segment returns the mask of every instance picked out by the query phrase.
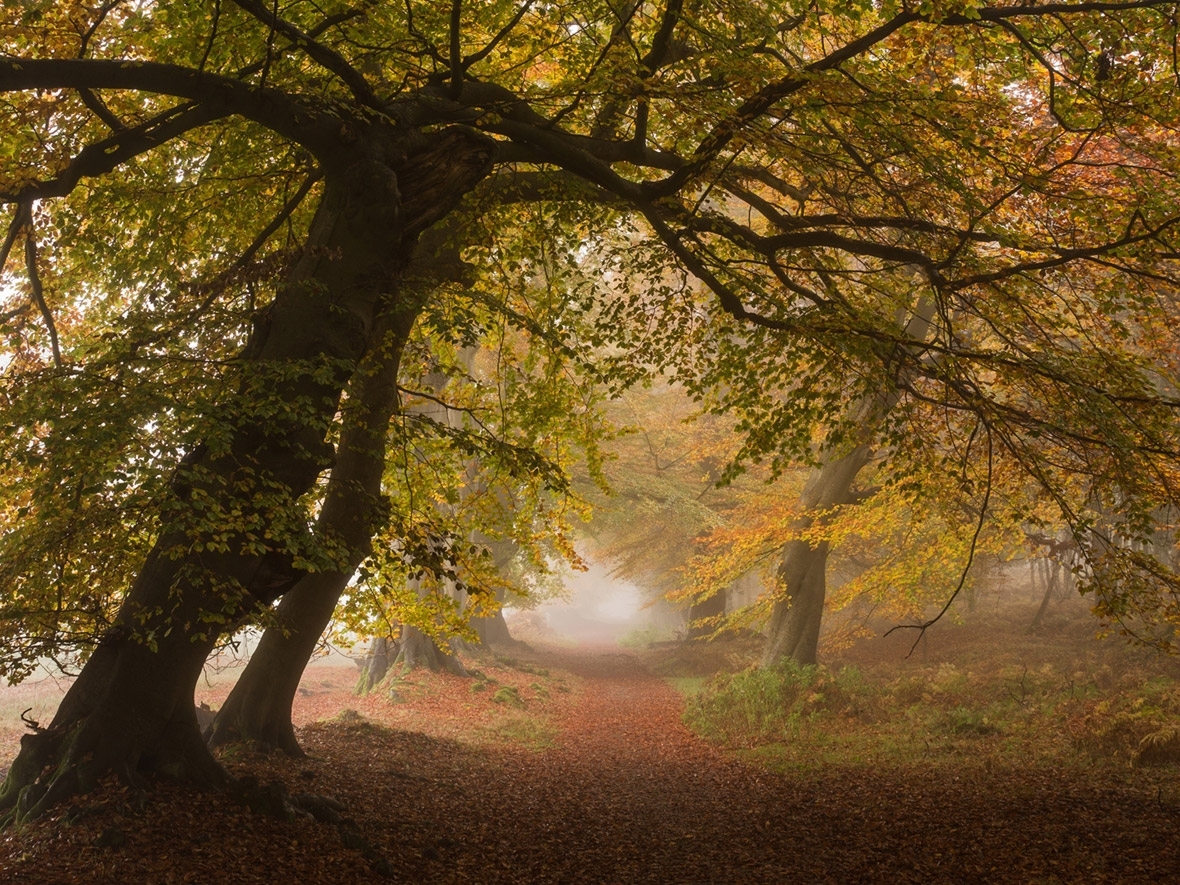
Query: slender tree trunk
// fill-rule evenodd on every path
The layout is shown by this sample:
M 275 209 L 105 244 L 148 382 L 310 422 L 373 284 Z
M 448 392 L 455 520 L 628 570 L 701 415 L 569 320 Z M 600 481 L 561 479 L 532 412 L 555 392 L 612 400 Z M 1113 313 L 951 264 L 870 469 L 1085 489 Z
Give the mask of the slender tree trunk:
M 340 551 L 341 567 L 306 575 L 282 598 L 251 659 L 206 734 L 210 747 L 240 740 L 302 756 L 291 720 L 292 705 L 302 674 L 352 575 L 367 554 L 382 509 L 381 488 L 389 421 L 397 406 L 397 377 L 402 351 L 420 306 L 415 298 L 385 318 L 384 342 L 370 351 L 357 374 L 350 399 L 345 405 L 340 443 L 317 524 L 317 537 Z
M 762 659 L 762 666 L 771 666 L 787 659 L 806 665 L 817 664 L 818 643 L 826 597 L 826 567 L 830 550 L 827 542 L 814 546 L 802 539 L 786 544 L 777 575 L 778 596 L 773 606 L 768 626 L 768 636 Z M 849 501 L 851 489 L 856 477 L 871 457 L 871 447 L 867 441 L 846 452 L 825 451 L 822 465 L 813 470 L 799 501 L 799 514 L 794 523 L 795 531 L 803 532 L 814 524 L 818 514 Z M 892 409 L 900 398 L 899 387 L 894 386 L 875 395 L 864 396 L 853 405 L 850 414 L 854 422 L 867 429 L 875 427 Z M 935 306 L 933 298 L 922 295 L 912 313 L 898 318 L 900 332 L 917 343 L 927 337 Z
M 157 772 L 200 785 L 220 785 L 226 777 L 206 748 L 197 723 L 192 696 L 204 662 L 222 632 L 235 626 L 247 613 L 278 598 L 301 579 L 282 520 L 294 520 L 302 510 L 298 503 L 333 457 L 325 438 L 345 384 L 368 346 L 380 297 L 393 291 L 419 233 L 445 214 L 489 169 L 490 149 L 485 141 L 462 130 L 446 130 L 429 138 L 424 149 L 407 152 L 397 170 L 357 152 L 325 176 L 325 188 L 303 255 L 255 329 L 244 358 L 239 388 L 178 474 L 173 522 L 157 541 L 117 615 L 115 626 L 99 645 L 64 698 L 49 728 L 27 735 L 0 792 L 0 809 L 16 820 L 33 816 L 112 771 L 131 781 L 141 772 Z
M 767 641 L 762 658 L 762 666 L 770 666 L 787 659 L 803 664 L 815 664 L 817 660 L 818 642 L 826 594 L 826 569 L 829 547 L 827 542 L 814 546 L 804 540 L 796 540 L 787 544 L 777 574 L 778 598 L 772 608 Z M 847 501 L 855 478 L 870 458 L 871 449 L 864 443 L 843 456 L 831 458 L 821 467 L 814 470 L 801 496 L 800 507 L 801 515 L 794 521 L 794 528 L 801 533 L 814 524 L 817 512 L 824 511 Z
M 1058 589 L 1057 577 L 1059 566 L 1047 558 L 1039 560 L 1039 570 L 1043 573 L 1045 588 L 1040 604 L 1028 628 L 1029 632 L 1038 631 L 1043 625 L 1043 620 L 1047 612 L 1053 597 Z

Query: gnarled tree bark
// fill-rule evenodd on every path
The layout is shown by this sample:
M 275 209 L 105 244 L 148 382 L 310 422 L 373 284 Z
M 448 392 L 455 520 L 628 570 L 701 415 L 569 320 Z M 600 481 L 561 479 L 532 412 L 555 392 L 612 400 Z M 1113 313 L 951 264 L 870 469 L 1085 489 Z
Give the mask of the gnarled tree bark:
M 34 816 L 112 770 L 131 781 L 144 772 L 161 773 L 199 785 L 220 785 L 226 778 L 201 739 L 192 694 L 204 662 L 225 627 L 287 592 L 303 577 L 288 550 L 275 541 L 262 545 L 253 537 L 214 531 L 193 518 L 201 512 L 242 514 L 242 524 L 270 525 L 274 511 L 294 507 L 334 456 L 325 439 L 345 385 L 370 345 L 382 299 L 394 291 L 420 233 L 445 215 L 491 168 L 491 143 L 463 128 L 395 140 L 384 127 L 325 171 L 325 188 L 302 255 L 255 329 L 244 357 L 237 393 L 226 405 L 208 439 L 183 464 L 176 483 L 177 518 L 160 536 L 121 607 L 115 625 L 92 655 L 47 728 L 27 736 L 0 792 L 0 810 L 18 819 Z
M 240 740 L 302 756 L 291 721 L 291 709 L 300 678 L 355 569 L 366 556 L 382 510 L 381 488 L 388 424 L 397 404 L 397 373 L 403 347 L 419 310 L 411 298 L 408 304 L 395 305 L 397 312 L 387 318 L 388 329 L 383 341 L 366 356 L 354 385 L 353 396 L 346 405 L 338 452 L 317 524 L 319 539 L 339 549 L 340 567 L 305 575 L 284 595 L 248 664 L 205 735 L 211 747 Z
M 291 718 L 292 705 L 302 674 L 352 575 L 368 553 L 381 506 L 381 486 L 390 420 L 398 408 L 398 373 L 405 342 L 432 289 L 443 279 L 461 279 L 463 265 L 452 252 L 453 225 L 443 222 L 421 238 L 413 262 L 399 288 L 403 296 L 390 304 L 381 319 L 381 345 L 371 350 L 358 371 L 343 416 L 338 452 L 316 527 L 317 535 L 342 550 L 341 568 L 305 575 L 282 599 L 245 669 L 205 735 L 211 747 L 240 740 L 301 757 Z

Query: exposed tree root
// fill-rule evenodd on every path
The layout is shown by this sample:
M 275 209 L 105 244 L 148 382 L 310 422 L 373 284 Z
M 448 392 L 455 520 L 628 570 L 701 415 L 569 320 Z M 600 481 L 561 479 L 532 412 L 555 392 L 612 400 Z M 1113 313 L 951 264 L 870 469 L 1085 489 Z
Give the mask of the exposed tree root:
M 421 667 L 437 672 L 444 671 L 460 676 L 468 677 L 470 675 L 456 656 L 445 651 L 431 637 L 414 627 L 404 624 L 397 656 L 393 664 L 400 665 L 405 671 Z
M 142 786 L 145 774 L 158 774 L 202 789 L 223 788 L 233 780 L 208 751 L 196 728 L 195 721 L 173 721 L 154 727 L 154 740 L 146 740 L 149 729 L 124 723 L 113 724 L 95 714 L 72 723 L 59 724 L 21 737 L 21 749 L 0 789 L 0 827 L 31 821 L 72 796 L 92 790 L 101 778 L 112 773 L 131 786 Z

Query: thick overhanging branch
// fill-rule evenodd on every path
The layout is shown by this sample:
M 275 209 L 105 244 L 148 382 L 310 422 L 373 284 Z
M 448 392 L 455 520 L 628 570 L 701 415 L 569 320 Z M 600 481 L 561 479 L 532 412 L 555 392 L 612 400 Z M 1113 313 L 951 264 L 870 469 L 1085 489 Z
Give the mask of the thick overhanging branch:
M 281 90 L 254 86 L 241 80 L 170 64 L 145 61 L 77 59 L 32 59 L 0 57 L 0 93 L 41 89 L 119 89 L 181 98 L 198 104 L 207 121 L 234 115 L 249 119 L 306 148 L 318 157 L 329 157 L 343 148 L 340 117 L 323 111 L 321 106 L 302 101 Z
M 105 175 L 134 157 L 148 152 L 172 139 L 214 120 L 219 116 L 203 106 L 185 103 L 160 114 L 132 129 L 123 128 L 107 138 L 83 148 L 57 177 L 28 185 L 18 193 L 0 193 L 0 200 L 14 202 L 62 197 L 70 194 L 81 180 Z
M 580 157 L 591 158 L 601 164 L 624 162 L 651 169 L 672 170 L 683 166 L 684 160 L 679 155 L 650 149 L 629 140 L 623 141 L 569 132 L 560 128 L 555 121 L 540 114 L 513 92 L 497 84 L 467 79 L 457 102 L 441 95 L 439 110 L 445 110 L 448 103 L 454 111 L 463 111 L 483 129 L 529 144 L 541 151 L 545 161 L 581 172 L 569 164 Z M 635 185 L 612 172 L 617 179 L 633 189 Z M 491 112 L 499 119 L 493 119 L 481 112 Z

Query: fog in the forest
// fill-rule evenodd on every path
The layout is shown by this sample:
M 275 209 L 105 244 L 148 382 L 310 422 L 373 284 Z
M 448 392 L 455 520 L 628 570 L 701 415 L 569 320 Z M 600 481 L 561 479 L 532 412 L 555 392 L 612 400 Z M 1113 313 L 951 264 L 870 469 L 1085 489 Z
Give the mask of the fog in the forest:
M 567 572 L 563 580 L 567 598 L 544 603 L 531 610 L 505 609 L 505 616 L 514 636 L 521 634 L 519 638 L 548 638 L 586 644 L 613 644 L 644 631 L 658 630 L 663 625 L 662 606 L 648 606 L 646 598 L 637 586 L 612 577 L 607 568 L 591 562 L 588 572 Z

